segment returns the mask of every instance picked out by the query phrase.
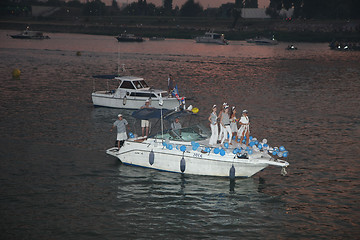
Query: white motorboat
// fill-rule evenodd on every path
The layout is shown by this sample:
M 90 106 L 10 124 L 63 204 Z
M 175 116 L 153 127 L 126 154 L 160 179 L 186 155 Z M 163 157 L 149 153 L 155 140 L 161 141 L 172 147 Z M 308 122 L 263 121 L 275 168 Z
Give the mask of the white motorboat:
M 212 32 L 206 32 L 205 35 L 196 37 L 195 39 L 197 43 L 213 43 L 223 45 L 228 45 L 228 40 L 225 39 L 224 34 L 220 34 Z
M 257 143 L 254 139 L 250 142 L 249 147 L 243 147 L 239 144 L 221 146 L 208 146 L 209 140 L 208 130 L 200 125 L 189 125 L 177 130 L 169 129 L 158 133 L 150 137 L 137 137 L 133 133 L 129 133 L 130 137 L 119 150 L 115 147 L 108 149 L 106 153 L 115 157 L 125 164 L 165 171 L 177 173 L 200 175 L 228 177 L 232 178 L 239 177 L 250 177 L 270 165 L 281 167 L 282 169 L 281 173 L 286 174 L 285 168 L 290 164 L 286 161 L 274 158 L 275 154 L 285 158 L 288 152 L 284 149 L 272 148 L 265 143 Z M 166 129 L 166 122 L 171 122 L 176 118 L 182 119 L 183 116 L 191 117 L 195 114 L 187 110 L 177 111 L 164 111 L 160 109 L 142 109 L 133 113 L 133 116 L 139 119 L 161 118 L 163 125 Z M 183 121 L 183 124 L 195 122 L 190 120 Z
M 14 35 L 9 35 L 13 38 L 18 39 L 50 39 L 50 37 L 43 34 L 43 32 L 37 31 L 32 31 L 28 26 L 24 31 L 18 34 Z
M 258 45 L 277 45 L 278 43 L 278 42 L 274 37 L 274 35 L 271 39 L 263 37 L 257 37 L 250 39 L 245 40 L 249 43 L 254 43 Z
M 101 75 L 93 77 L 98 78 L 113 79 L 119 82 L 118 88 L 114 90 L 107 90 L 93 91 L 92 96 L 93 106 L 99 106 L 115 108 L 134 109 L 140 109 L 144 105 L 146 100 L 150 100 L 152 107 L 156 108 L 173 109 L 178 108 L 184 103 L 185 99 L 184 96 L 180 98 L 177 94 L 173 97 L 168 95 L 167 91 L 162 90 L 158 89 L 154 89 L 149 86 L 143 78 L 131 76 L 124 76 L 120 77 L 112 75 Z

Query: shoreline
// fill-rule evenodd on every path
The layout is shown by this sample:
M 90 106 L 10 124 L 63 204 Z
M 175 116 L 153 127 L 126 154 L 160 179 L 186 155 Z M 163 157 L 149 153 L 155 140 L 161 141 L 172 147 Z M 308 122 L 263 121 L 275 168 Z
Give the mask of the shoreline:
M 14 30 L 23 31 L 28 25 L 34 30 L 50 33 L 74 33 L 98 35 L 116 36 L 125 31 L 144 37 L 151 37 L 155 36 L 159 37 L 185 39 L 191 39 L 204 34 L 206 30 L 213 29 L 215 32 L 224 33 L 227 40 L 243 40 L 257 36 L 267 36 L 274 34 L 276 39 L 281 42 L 330 42 L 335 39 L 343 39 L 358 42 L 360 41 L 360 20 L 349 22 L 343 20 L 315 21 L 295 20 L 291 22 L 286 22 L 282 20 L 240 20 L 235 29 L 229 29 L 232 19 L 225 19 L 181 18 L 176 19 L 152 17 L 141 18 L 125 17 L 94 17 L 67 19 L 59 19 L 39 20 L 30 18 L 16 18 L 0 19 L 0 29 L 7 30 Z

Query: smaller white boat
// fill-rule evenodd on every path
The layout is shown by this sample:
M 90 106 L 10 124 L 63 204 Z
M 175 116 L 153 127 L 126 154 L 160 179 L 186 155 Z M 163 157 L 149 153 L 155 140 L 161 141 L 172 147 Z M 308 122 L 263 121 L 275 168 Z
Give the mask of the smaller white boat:
M 179 108 L 182 103 L 183 105 L 185 101 L 185 97 L 179 97 L 178 94 L 173 97 L 168 95 L 167 91 L 159 89 L 154 89 L 149 86 L 143 78 L 131 76 L 121 76 L 121 77 L 113 75 L 99 75 L 97 76 L 92 76 L 96 78 L 108 79 L 112 79 L 119 82 L 119 87 L 113 90 L 107 90 L 93 91 L 92 96 L 93 106 L 99 106 L 115 108 L 132 109 L 140 109 L 144 105 L 146 100 L 151 100 L 151 106 L 155 108 L 174 109 Z
M 134 34 L 130 34 L 125 32 L 121 34 L 116 37 L 116 38 L 118 41 L 119 42 L 143 42 L 144 40 L 143 38 L 139 36 L 135 36 Z
M 14 35 L 9 35 L 13 38 L 18 39 L 40 39 L 38 40 L 45 39 L 50 39 L 50 37 L 43 34 L 43 32 L 37 31 L 32 31 L 28 26 L 24 31 L 18 34 Z
M 224 34 L 220 34 L 212 32 L 206 32 L 205 35 L 196 37 L 195 39 L 197 43 L 211 43 L 223 45 L 229 45 L 228 40 L 225 39 Z
M 254 43 L 258 45 L 277 45 L 278 43 L 278 42 L 274 37 L 274 35 L 271 39 L 263 37 L 257 37 L 245 40 L 249 43 Z

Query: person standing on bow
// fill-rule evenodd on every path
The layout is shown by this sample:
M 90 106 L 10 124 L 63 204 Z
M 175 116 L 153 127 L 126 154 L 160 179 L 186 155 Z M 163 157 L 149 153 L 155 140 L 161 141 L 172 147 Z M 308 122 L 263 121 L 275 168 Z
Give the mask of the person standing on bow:
M 146 127 L 146 136 L 148 136 L 149 132 L 149 128 L 150 124 L 149 120 L 141 120 L 142 136 L 143 138 L 145 135 L 144 136 L 145 130 Z M 150 103 L 150 100 L 148 99 L 145 101 L 145 105 L 142 106 L 141 109 L 148 108 L 153 108 Z
M 224 129 L 224 136 L 222 137 L 221 144 L 223 144 L 226 138 L 229 133 L 229 141 L 228 139 L 229 144 L 233 144 L 231 143 L 232 137 L 232 132 L 230 126 L 229 108 L 229 106 L 225 106 L 224 109 L 224 111 L 221 116 L 220 123 L 223 127 Z
M 218 119 L 216 111 L 217 111 L 217 106 L 215 105 L 213 105 L 211 114 L 210 115 L 208 119 L 210 123 L 211 132 L 211 136 L 209 140 L 209 144 L 211 145 L 215 145 L 217 143 L 218 135 L 218 128 L 217 119 Z
M 248 146 L 249 140 L 250 129 L 249 128 L 250 123 L 249 121 L 248 112 L 247 110 L 243 110 L 243 112 L 239 122 L 240 126 L 239 130 L 238 131 L 237 135 L 238 139 L 240 136 L 240 142 L 241 144 L 245 135 L 246 137 L 246 146 Z
M 118 147 L 119 151 L 122 146 L 123 146 L 124 142 L 127 138 L 126 127 L 128 127 L 129 128 L 127 120 L 123 118 L 122 114 L 118 114 L 118 120 L 116 120 L 113 124 L 112 128 L 109 130 L 112 131 L 116 126 L 117 130 L 117 135 Z

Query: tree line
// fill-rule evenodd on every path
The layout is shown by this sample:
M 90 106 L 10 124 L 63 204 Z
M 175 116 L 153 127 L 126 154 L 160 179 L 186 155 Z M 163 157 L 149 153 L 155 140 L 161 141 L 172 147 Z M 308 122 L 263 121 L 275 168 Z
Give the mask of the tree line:
M 111 6 L 107 6 L 100 0 L 92 0 L 82 3 L 78 0 L 72 0 L 65 2 L 65 0 L 49 0 L 45 2 L 38 0 L 1 0 L 0 7 L 0 14 L 4 16 L 9 15 L 19 16 L 20 15 L 30 15 L 32 5 L 38 5 L 62 7 L 68 7 L 81 9 L 81 13 L 85 16 L 125 15 L 142 16 L 171 16 L 194 17 L 199 17 L 208 16 L 234 18 L 235 23 L 241 16 L 241 8 L 258 8 L 258 0 L 228 0 L 232 2 L 221 5 L 218 9 L 204 9 L 199 3 L 194 0 L 188 0 L 180 7 L 172 5 L 172 0 L 164 0 L 163 6 L 157 7 L 153 4 L 149 3 L 145 0 L 139 0 L 131 3 L 120 10 L 116 0 L 113 0 Z M 266 10 L 266 13 L 273 18 L 281 18 L 279 14 L 281 9 L 294 9 L 293 18 L 312 19 L 360 19 L 360 0 L 270 0 L 270 4 Z

